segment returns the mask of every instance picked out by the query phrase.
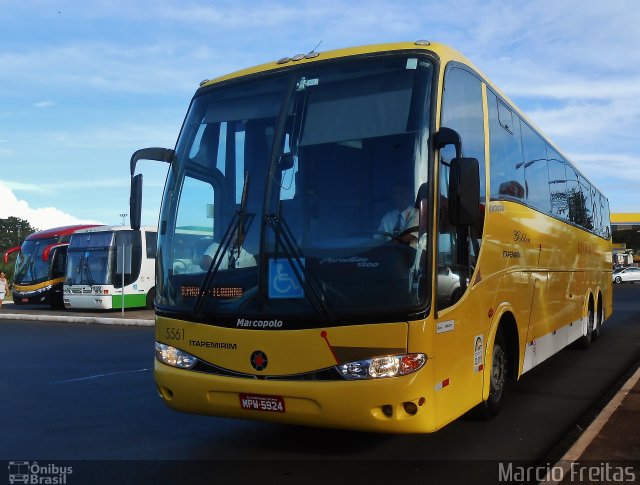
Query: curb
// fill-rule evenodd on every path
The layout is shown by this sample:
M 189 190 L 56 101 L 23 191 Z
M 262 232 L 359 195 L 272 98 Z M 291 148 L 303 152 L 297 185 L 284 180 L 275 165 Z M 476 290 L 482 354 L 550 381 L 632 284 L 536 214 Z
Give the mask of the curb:
M 562 482 L 572 463 L 578 461 L 587 448 L 598 435 L 625 398 L 634 387 L 640 379 L 640 368 L 638 368 L 632 376 L 626 381 L 622 387 L 611 400 L 596 417 L 571 447 L 558 461 L 553 468 L 558 468 L 562 469 L 562 476 L 559 480 L 551 478 L 549 474 L 540 484 L 553 484 Z
M 38 315 L 1 313 L 0 320 L 44 321 L 51 322 L 75 323 L 113 325 L 138 326 L 155 326 L 155 320 L 139 319 L 105 318 L 101 317 L 75 316 L 60 316 Z

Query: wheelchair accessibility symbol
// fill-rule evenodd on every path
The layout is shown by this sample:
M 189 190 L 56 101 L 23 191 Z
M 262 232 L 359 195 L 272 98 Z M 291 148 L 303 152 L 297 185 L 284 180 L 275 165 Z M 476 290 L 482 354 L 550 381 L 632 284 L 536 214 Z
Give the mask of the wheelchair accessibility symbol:
M 304 298 L 304 290 L 297 277 L 291 264 L 288 259 L 282 259 L 278 258 L 269 260 L 269 289 L 268 296 L 273 299 L 282 298 Z M 304 278 L 301 268 L 298 268 L 298 273 Z M 304 268 L 305 263 L 305 259 L 301 258 L 301 263 Z

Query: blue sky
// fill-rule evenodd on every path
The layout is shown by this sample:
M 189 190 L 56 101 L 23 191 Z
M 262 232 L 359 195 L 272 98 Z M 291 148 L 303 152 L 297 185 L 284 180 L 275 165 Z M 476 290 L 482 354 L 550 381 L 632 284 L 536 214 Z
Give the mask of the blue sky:
M 364 44 L 425 39 L 447 43 L 465 54 L 516 103 L 609 198 L 612 212 L 640 212 L 640 144 L 640 11 L 635 1 L 553 0 L 532 1 L 334 0 L 313 1 L 211 0 L 56 0 L 0 0 L 0 217 L 20 216 L 39 229 L 87 221 L 118 225 L 128 210 L 129 158 L 136 149 L 149 146 L 173 147 L 190 100 L 200 81 L 249 66 L 308 51 L 322 41 L 319 51 Z M 156 224 L 166 166 L 145 161 L 139 165 L 145 179 L 143 223 Z

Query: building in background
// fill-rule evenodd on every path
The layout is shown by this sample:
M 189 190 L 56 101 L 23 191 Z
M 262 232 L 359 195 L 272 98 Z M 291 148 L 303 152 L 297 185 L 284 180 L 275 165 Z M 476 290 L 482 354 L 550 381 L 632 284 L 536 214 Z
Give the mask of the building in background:
M 615 266 L 632 266 L 630 265 L 640 266 L 640 213 L 612 213 L 611 218 L 613 245 L 613 258 Z

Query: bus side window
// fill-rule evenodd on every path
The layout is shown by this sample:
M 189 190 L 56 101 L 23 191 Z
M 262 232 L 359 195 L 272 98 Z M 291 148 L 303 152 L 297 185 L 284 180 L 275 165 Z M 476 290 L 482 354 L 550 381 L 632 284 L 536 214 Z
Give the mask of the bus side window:
M 214 241 L 214 235 L 219 243 L 220 237 L 214 230 L 215 227 L 221 227 L 220 223 L 216 218 L 215 202 L 220 200 L 220 191 L 215 189 L 213 184 L 207 180 L 203 180 L 193 177 L 186 177 L 181 190 L 189 194 L 189 198 L 182 199 L 177 211 L 176 220 L 176 238 L 175 252 L 172 256 L 172 268 L 175 273 L 196 273 L 202 271 L 199 262 L 208 246 Z
M 447 70 L 444 89 L 441 126 L 445 126 L 455 130 L 461 135 L 463 156 L 478 159 L 480 168 L 480 196 L 481 212 L 478 224 L 471 228 L 471 241 L 467 238 L 465 230 L 449 224 L 448 213 L 449 162 L 455 155 L 453 146 L 449 145 L 440 150 L 439 182 L 438 260 L 437 293 L 437 309 L 441 310 L 454 304 L 461 296 L 466 286 L 466 279 L 473 270 L 460 263 L 458 255 L 463 251 L 469 251 L 470 263 L 473 267 L 479 254 L 482 235 L 485 205 L 486 187 L 483 110 L 482 105 L 482 86 L 480 80 L 470 72 L 457 68 Z
M 526 123 L 522 122 L 522 128 L 524 176 L 526 181 L 526 202 L 532 207 L 546 214 L 552 213 L 550 176 L 549 175 L 549 163 L 547 159 L 546 145 L 539 135 L 532 130 Z
M 491 200 L 509 199 L 524 200 L 526 191 L 525 182 L 520 121 L 518 116 L 514 116 L 511 110 L 492 92 L 488 90 L 487 95 L 488 108 L 491 170 L 490 187 Z M 526 130 L 522 135 L 526 135 Z
M 146 231 L 145 234 L 146 242 L 145 240 L 146 248 L 146 257 L 149 259 L 155 259 L 157 251 L 157 232 Z

